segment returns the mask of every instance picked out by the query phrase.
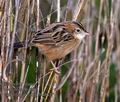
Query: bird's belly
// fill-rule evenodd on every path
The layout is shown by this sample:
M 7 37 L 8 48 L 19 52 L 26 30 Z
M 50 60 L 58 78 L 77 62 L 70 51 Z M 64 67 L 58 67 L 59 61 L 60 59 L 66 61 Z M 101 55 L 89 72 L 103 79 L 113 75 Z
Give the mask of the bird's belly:
M 58 47 L 53 47 L 43 51 L 43 54 L 48 57 L 49 60 L 53 60 L 60 59 L 64 57 L 76 48 L 77 48 L 80 42 L 69 42 L 71 43 L 67 43 Z

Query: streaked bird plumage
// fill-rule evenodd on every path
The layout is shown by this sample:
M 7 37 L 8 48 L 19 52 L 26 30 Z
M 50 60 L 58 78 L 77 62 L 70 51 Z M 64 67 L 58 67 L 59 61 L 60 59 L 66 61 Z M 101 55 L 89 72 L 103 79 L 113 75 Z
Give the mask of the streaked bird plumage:
M 67 21 L 65 22 L 55 23 L 51 24 L 42 30 L 41 30 L 34 34 L 32 38 L 30 39 L 29 44 L 32 46 L 38 47 L 43 54 L 48 57 L 49 60 L 53 60 L 60 59 L 64 57 L 69 53 L 79 46 L 79 45 L 85 37 L 87 35 L 89 35 L 87 31 L 84 28 L 82 24 L 74 21 Z

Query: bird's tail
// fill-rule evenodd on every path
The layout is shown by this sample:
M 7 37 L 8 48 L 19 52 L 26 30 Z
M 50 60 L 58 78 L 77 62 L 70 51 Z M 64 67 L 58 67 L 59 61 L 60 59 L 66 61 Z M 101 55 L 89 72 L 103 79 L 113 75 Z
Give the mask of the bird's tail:
M 23 42 L 17 42 L 15 43 L 14 44 L 14 48 L 20 48 L 25 47 L 25 43 Z

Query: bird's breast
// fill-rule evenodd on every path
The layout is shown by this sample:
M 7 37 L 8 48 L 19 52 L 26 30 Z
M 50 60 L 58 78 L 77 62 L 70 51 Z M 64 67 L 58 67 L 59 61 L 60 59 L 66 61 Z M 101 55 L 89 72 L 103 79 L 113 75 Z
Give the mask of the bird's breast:
M 38 47 L 41 48 L 41 52 L 47 57 L 48 57 L 49 60 L 54 60 L 63 58 L 72 51 L 79 46 L 80 42 L 78 39 L 78 41 L 75 40 L 71 41 L 70 41 L 59 46 L 54 47 L 44 46 Z

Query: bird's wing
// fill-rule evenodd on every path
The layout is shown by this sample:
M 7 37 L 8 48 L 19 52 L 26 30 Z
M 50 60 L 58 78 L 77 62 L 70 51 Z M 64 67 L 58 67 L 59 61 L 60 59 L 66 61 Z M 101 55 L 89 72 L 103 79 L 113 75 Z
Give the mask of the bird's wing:
M 32 44 L 39 44 L 42 45 L 40 44 L 49 45 L 54 45 L 55 43 L 56 42 L 52 40 L 50 34 L 51 33 L 38 33 L 34 35 L 32 39 Z
M 59 46 L 66 42 L 67 41 L 72 39 L 73 38 L 72 34 L 68 34 L 68 33 L 64 27 L 64 25 L 60 23 L 56 23 L 58 24 L 53 24 L 48 27 L 47 27 L 44 29 L 40 31 L 39 31 L 33 36 L 32 41 L 33 44 L 38 44 L 39 43 L 40 44 L 52 46 Z

